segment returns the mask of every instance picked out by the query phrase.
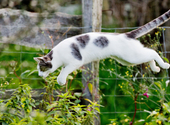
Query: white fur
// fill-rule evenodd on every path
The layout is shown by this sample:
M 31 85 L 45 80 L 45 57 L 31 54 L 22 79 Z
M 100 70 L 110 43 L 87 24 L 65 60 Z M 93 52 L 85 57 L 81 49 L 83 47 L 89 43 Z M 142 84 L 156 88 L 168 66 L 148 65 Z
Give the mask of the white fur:
M 39 71 L 39 75 L 43 76 L 44 77 L 48 76 L 49 73 L 53 72 L 58 68 L 61 66 L 64 66 L 57 79 L 58 83 L 61 85 L 65 84 L 67 76 L 73 71 L 77 69 L 83 65 L 93 61 L 103 59 L 109 57 L 111 57 L 115 59 L 119 62 L 124 65 L 130 66 L 131 65 L 137 65 L 142 63 L 149 62 L 151 69 L 155 72 L 159 72 L 160 68 L 156 66 L 155 61 L 164 69 L 168 69 L 170 66 L 168 63 L 164 63 L 164 62 L 161 58 L 154 50 L 147 48 L 144 47 L 138 40 L 129 38 L 125 34 L 121 34 L 99 33 L 91 32 L 93 33 L 85 33 L 87 34 L 85 35 L 89 35 L 90 40 L 88 44 L 83 48 L 79 47 L 80 52 L 82 56 L 82 60 L 78 60 L 71 54 L 71 50 L 72 52 L 70 45 L 73 43 L 77 43 L 75 44 L 79 45 L 77 40 L 75 39 L 79 36 L 76 36 L 69 38 L 65 39 L 52 49 L 53 51 L 53 58 L 51 62 L 53 67 L 49 70 L 45 72 L 43 72 Z M 100 36 L 105 36 L 109 41 L 109 45 L 106 47 L 102 48 L 98 47 L 93 43 L 95 39 Z M 80 36 L 86 34 L 81 34 Z

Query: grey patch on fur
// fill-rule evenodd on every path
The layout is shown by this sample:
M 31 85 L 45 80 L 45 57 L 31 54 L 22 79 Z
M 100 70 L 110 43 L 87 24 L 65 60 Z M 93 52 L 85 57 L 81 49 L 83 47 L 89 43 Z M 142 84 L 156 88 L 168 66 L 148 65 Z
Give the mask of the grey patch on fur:
M 148 27 L 151 28 L 152 28 L 152 26 L 149 22 L 148 24 Z
M 82 57 L 80 52 L 79 49 L 78 45 L 74 43 L 72 43 L 70 47 L 71 47 L 72 51 L 73 52 L 71 52 L 74 57 L 79 60 L 82 60 Z
M 162 17 L 157 18 L 163 22 L 164 20 L 164 18 Z
M 102 37 L 98 37 L 98 38 L 94 40 L 94 44 L 99 47 L 102 48 L 107 47 L 109 43 L 108 39 L 104 36 L 100 36 Z
M 44 72 L 50 69 L 51 67 L 52 69 L 52 64 L 49 62 L 44 61 L 46 60 L 40 60 L 39 67 L 40 67 L 40 71 Z
M 155 22 L 153 23 L 157 24 L 157 20 L 156 19 L 152 21 Z
M 165 15 L 168 19 L 170 17 L 170 13 L 166 13 Z
M 147 29 L 145 25 L 137 29 L 130 32 L 126 33 L 126 35 L 128 38 L 135 39 L 138 33 L 139 34 L 141 30 L 142 32 L 142 29 Z M 148 23 L 148 26 L 151 27 L 151 25 L 152 24 Z
M 82 48 L 86 48 L 85 47 L 88 43 L 90 39 L 89 36 L 90 35 L 82 35 L 84 36 L 80 36 L 76 38 L 79 43 L 79 44 Z
M 136 33 L 138 32 L 129 32 L 131 33 L 126 33 L 126 35 L 129 39 L 130 38 L 134 39 L 136 37 Z

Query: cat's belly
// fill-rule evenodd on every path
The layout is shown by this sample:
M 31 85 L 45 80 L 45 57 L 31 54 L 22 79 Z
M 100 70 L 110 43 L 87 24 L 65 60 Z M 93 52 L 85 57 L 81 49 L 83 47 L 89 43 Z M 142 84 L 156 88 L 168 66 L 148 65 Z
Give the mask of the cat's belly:
M 133 64 L 127 61 L 122 59 L 115 56 L 111 56 L 111 58 L 115 59 L 115 60 L 125 66 L 132 66 L 136 64 Z
M 133 64 L 127 61 L 122 59 L 115 56 L 110 56 L 106 57 L 106 55 L 105 58 L 103 57 L 104 58 L 100 57 L 92 58 L 93 59 L 87 58 L 89 59 L 84 60 L 84 64 L 85 64 L 89 63 L 93 61 L 97 61 L 103 59 L 107 58 L 111 58 L 115 60 L 125 66 L 133 66 L 136 64 Z

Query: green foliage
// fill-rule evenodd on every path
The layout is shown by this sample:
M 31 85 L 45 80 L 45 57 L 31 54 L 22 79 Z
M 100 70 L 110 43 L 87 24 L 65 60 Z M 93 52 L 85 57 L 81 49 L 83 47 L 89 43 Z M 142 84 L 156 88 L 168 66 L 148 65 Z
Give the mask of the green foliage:
M 76 95 L 71 95 L 70 92 L 69 92 L 59 95 L 59 100 L 53 103 L 47 107 L 47 111 L 49 112 L 49 115 L 53 115 L 54 118 L 56 118 L 47 122 L 54 123 L 62 124 L 75 125 L 91 125 L 93 122 L 93 118 L 98 112 L 99 114 L 99 108 L 96 106 L 100 106 L 96 103 L 91 102 L 91 105 L 86 106 L 84 105 L 80 105 L 79 103 L 80 101 Z M 71 100 L 75 100 L 76 101 L 71 101 Z
M 11 125 L 39 125 L 37 124 L 44 125 L 50 124 L 59 125 L 63 124 L 68 125 L 89 125 L 93 124 L 93 119 L 96 115 L 96 114 L 100 113 L 99 107 L 100 105 L 95 102 L 91 102 L 90 100 L 90 105 L 86 106 L 84 105 L 80 105 L 80 96 L 77 94 L 73 94 L 69 91 L 65 93 L 60 93 L 56 101 L 52 101 L 48 102 L 44 101 L 46 104 L 46 108 L 42 110 L 38 108 L 37 110 L 38 106 L 35 101 L 31 97 L 31 87 L 26 84 L 22 85 L 20 85 L 17 89 L 13 94 L 13 95 L 9 100 L 5 101 L 1 100 L 0 107 L 0 124 Z
M 149 74 L 142 75 L 139 70 L 138 72 L 134 73 L 129 71 L 133 71 L 134 67 L 128 67 L 129 70 L 125 72 L 125 75 L 117 74 L 114 72 L 112 73 L 118 76 L 119 78 L 124 79 L 124 80 L 125 81 L 120 84 L 118 84 L 119 87 L 125 95 L 131 95 L 132 99 L 133 99 L 134 103 L 133 105 L 134 105 L 136 111 L 141 110 L 139 111 L 144 111 L 148 113 L 150 113 L 150 115 L 144 119 L 135 120 L 134 123 L 136 125 L 142 125 L 145 123 L 149 125 L 151 125 L 152 122 L 153 124 L 153 125 L 161 123 L 168 124 L 170 123 L 170 116 L 169 107 L 170 102 L 168 93 L 170 92 L 168 88 L 169 81 L 166 78 L 161 80 L 156 78 L 157 77 L 152 76 L 150 80 L 149 78 L 148 80 Z M 111 123 L 114 125 L 118 125 L 120 124 L 125 125 L 129 125 L 129 124 L 132 120 L 133 117 L 126 116 L 128 115 L 126 114 L 118 116 L 116 118 L 111 120 Z M 157 108 L 158 106 L 160 108 L 153 111 L 152 110 L 155 106 L 153 108 L 152 103 L 156 104 Z M 135 107 L 135 104 L 139 106 L 139 105 L 143 105 L 140 107 L 144 107 L 143 109 L 139 109 Z M 142 80 L 140 79 L 138 79 L 140 75 L 141 76 L 142 76 Z M 151 113 L 150 111 L 146 111 L 146 109 L 151 110 Z M 154 98 L 157 97 L 156 99 Z
M 121 115 L 119 116 L 115 119 L 110 119 L 111 123 L 110 125 L 119 125 L 117 124 L 125 125 L 129 125 L 129 123 L 131 120 L 131 118 L 129 116 L 125 115 Z
M 34 102 L 35 103 L 34 99 L 31 98 L 31 89 L 27 84 L 21 85 L 17 89 L 13 94 L 13 95 L 10 99 L 6 101 L 1 101 L 6 103 L 1 103 L 1 108 L 0 106 L 1 113 L 0 118 L 2 122 L 7 124 L 16 122 L 20 122 L 21 118 L 28 117 L 30 113 L 30 111 L 31 113 L 34 106 L 35 108 L 35 106 Z
M 170 123 L 170 102 L 166 103 L 163 103 L 159 109 L 156 109 L 153 111 L 152 112 L 148 111 L 147 112 L 151 114 L 146 118 L 149 119 L 149 118 L 152 119 L 148 122 L 146 122 L 146 125 L 152 125 L 156 124 L 160 125 L 164 124 L 162 125 L 169 125 Z
M 18 45 L 10 44 L 6 46 L 0 54 L 0 89 L 11 89 L 18 88 L 20 83 L 21 82 L 29 84 L 31 87 L 32 88 L 41 88 L 44 86 L 43 81 L 39 76 L 39 79 L 35 68 L 37 64 L 36 63 L 33 59 L 33 57 L 36 57 L 42 55 L 47 50 L 43 50 L 27 47 Z M 34 80 L 35 79 L 37 80 Z

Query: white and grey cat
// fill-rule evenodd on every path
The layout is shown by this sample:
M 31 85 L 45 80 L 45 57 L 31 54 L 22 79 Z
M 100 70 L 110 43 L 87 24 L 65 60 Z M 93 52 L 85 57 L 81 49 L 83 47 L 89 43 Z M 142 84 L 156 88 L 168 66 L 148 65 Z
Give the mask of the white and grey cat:
M 151 49 L 145 47 L 135 38 L 137 38 L 145 34 L 167 21 L 170 17 L 170 9 L 169 11 L 165 13 L 159 17 L 139 28 L 130 32 L 119 34 L 112 33 L 108 33 L 92 32 L 79 35 L 69 38 L 66 39 L 62 41 L 51 50 L 46 56 L 42 57 L 37 57 L 33 58 L 38 62 L 37 68 L 40 76 L 46 77 L 51 73 L 61 66 L 63 66 L 62 70 L 59 75 L 57 79 L 57 82 L 61 85 L 65 84 L 66 83 L 66 79 L 68 75 L 69 74 L 83 65 L 88 63 L 94 61 L 110 57 L 112 57 L 123 65 L 129 66 L 136 65 L 143 63 L 149 62 L 152 71 L 156 72 L 160 72 L 160 68 L 156 65 L 155 60 L 159 65 L 160 67 L 164 69 L 168 69 L 170 66 L 170 64 L 164 62 L 157 52 Z

